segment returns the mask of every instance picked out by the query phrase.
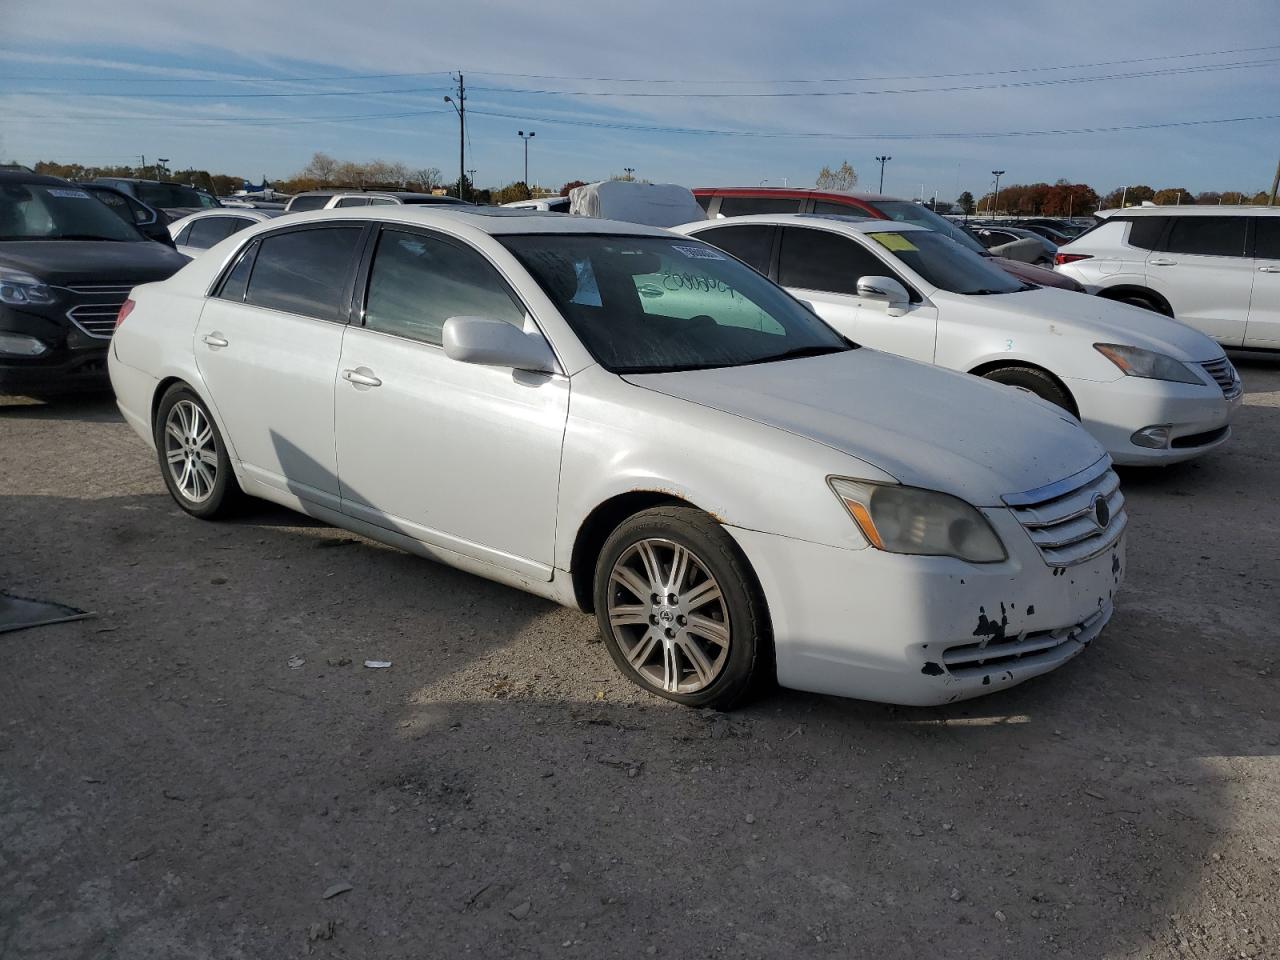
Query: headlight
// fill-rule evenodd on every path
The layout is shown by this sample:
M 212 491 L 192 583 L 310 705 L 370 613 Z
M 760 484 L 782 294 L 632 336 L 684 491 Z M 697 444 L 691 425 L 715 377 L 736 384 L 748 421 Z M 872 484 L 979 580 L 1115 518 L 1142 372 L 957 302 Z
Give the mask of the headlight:
M 995 563 L 1007 559 L 1006 551 L 985 517 L 973 506 L 953 496 L 924 489 L 830 477 L 829 483 L 869 542 L 878 549 L 903 554 L 953 557 L 975 563 Z
M 1093 346 L 1128 376 L 1204 385 L 1204 381 L 1184 363 L 1166 355 L 1132 346 L 1098 343 Z
M 27 357 L 39 356 L 47 352 L 48 346 L 40 340 L 31 336 L 7 332 L 0 332 L 0 355 Z
M 0 268 L 0 302 L 13 305 L 38 304 L 45 304 L 53 302 L 53 296 L 47 285 L 31 275 L 21 272 Z

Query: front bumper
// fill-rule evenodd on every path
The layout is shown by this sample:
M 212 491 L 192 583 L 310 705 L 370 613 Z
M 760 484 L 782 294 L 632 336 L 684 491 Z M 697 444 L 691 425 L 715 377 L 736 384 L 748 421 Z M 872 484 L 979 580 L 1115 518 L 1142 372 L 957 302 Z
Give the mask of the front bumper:
M 794 689 L 906 705 L 938 705 L 997 691 L 1050 671 L 1080 654 L 1110 620 L 1114 594 L 1122 581 L 1125 559 L 1123 536 L 1101 554 L 1075 566 L 1049 568 L 1019 522 L 1007 509 L 985 510 L 1011 557 L 1001 564 L 975 565 L 949 558 L 898 556 L 873 549 L 847 550 L 734 527 L 728 528 L 750 560 L 764 590 L 772 623 L 778 683 Z
M 0 306 L 0 330 L 36 338 L 46 345 L 48 351 L 36 357 L 0 355 L 0 394 L 45 396 L 110 389 L 106 362 L 110 339 L 91 336 L 74 326 L 64 315 L 65 304 L 50 306 L 48 315 Z
M 1195 458 L 1219 447 L 1230 439 L 1230 421 L 1243 395 L 1228 400 L 1220 386 L 1185 384 L 1134 377 L 1122 377 L 1115 381 L 1103 383 L 1066 378 L 1064 382 L 1076 400 L 1082 424 L 1106 449 L 1115 463 L 1121 465 L 1168 464 Z M 1170 444 L 1161 450 L 1138 446 L 1131 439 L 1136 431 L 1155 425 L 1169 425 Z

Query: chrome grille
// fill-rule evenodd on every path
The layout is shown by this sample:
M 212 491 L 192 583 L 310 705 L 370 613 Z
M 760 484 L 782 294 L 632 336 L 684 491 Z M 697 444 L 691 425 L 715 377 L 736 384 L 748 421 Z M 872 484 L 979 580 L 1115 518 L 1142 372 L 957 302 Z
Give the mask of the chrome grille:
M 1202 367 L 1219 386 L 1222 390 L 1227 399 L 1234 399 L 1242 393 L 1242 384 L 1237 372 L 1227 357 L 1225 355 L 1219 359 L 1201 364 Z
M 1023 493 L 1008 495 L 1002 498 L 1022 525 L 1048 565 L 1054 567 L 1066 567 L 1092 559 L 1110 547 L 1118 540 L 1127 524 L 1124 497 L 1119 488 L 1119 478 L 1112 469 L 1109 458 L 1104 457 L 1091 467 L 1061 481 Z
M 119 310 L 133 287 L 129 285 L 68 284 L 57 288 L 71 295 L 77 301 L 67 311 L 66 315 L 76 327 L 88 336 L 99 339 L 109 339 L 112 335 Z

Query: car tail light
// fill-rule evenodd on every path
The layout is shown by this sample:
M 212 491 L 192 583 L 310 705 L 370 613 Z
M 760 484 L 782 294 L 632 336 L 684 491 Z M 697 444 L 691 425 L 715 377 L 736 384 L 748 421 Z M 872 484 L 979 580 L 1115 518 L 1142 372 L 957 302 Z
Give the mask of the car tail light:
M 1059 252 L 1055 254 L 1055 265 L 1063 265 L 1087 259 L 1091 259 L 1093 255 L 1081 254 L 1075 254 Z
M 116 328 L 120 327 L 125 320 L 132 311 L 136 303 L 131 299 L 126 299 L 119 309 L 115 323 Z

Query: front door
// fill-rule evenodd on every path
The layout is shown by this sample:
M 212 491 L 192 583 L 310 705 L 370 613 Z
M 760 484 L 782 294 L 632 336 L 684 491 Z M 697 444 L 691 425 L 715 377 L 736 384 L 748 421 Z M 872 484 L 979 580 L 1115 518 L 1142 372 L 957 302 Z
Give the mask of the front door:
M 453 361 L 441 349 L 441 330 L 450 316 L 479 316 L 506 321 L 530 331 L 536 329 L 518 299 L 482 253 L 453 239 L 413 228 L 385 227 L 378 239 L 363 300 L 363 325 L 352 322 L 343 341 L 335 404 L 338 462 L 343 512 L 427 543 L 545 580 L 551 580 L 561 449 L 567 414 L 570 382 L 564 377 Z
M 857 294 L 857 281 L 864 276 L 886 276 L 908 285 L 891 265 L 852 238 L 829 231 L 805 227 L 783 227 L 778 266 L 778 282 L 796 296 L 811 302 L 819 315 L 842 334 L 861 344 L 927 363 L 934 362 L 937 327 L 937 311 L 933 306 L 913 302 L 903 316 L 889 316 L 882 302 L 862 299 Z
M 216 296 L 207 300 L 197 327 L 194 348 L 198 367 L 246 478 L 334 509 L 339 507 L 334 438 L 333 405 L 334 385 L 363 224 L 285 230 L 258 238 L 247 248 L 223 282 Z

